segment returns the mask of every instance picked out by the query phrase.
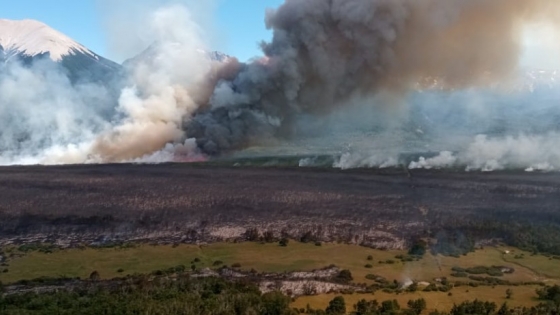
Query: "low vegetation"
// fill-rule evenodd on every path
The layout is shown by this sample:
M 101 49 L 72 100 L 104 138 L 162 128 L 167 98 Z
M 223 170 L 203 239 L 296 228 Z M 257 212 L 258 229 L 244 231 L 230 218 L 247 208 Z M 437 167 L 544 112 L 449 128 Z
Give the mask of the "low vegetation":
M 505 256 L 504 251 L 513 251 L 514 249 L 487 248 L 457 258 L 427 253 L 412 260 L 396 258 L 411 256 L 407 251 L 376 250 L 353 245 L 325 243 L 317 247 L 313 242 L 304 243 L 291 240 L 285 248 L 276 243 L 257 242 L 227 243 L 204 245 L 152 246 L 146 245 L 109 248 L 55 249 L 49 252 L 38 249 L 22 251 L 17 247 L 3 248 L 7 258 L 5 263 L 10 270 L 0 276 L 0 280 L 6 285 L 16 284 L 27 287 L 62 286 L 78 281 L 90 281 L 101 285 L 112 278 L 136 279 L 143 275 L 153 283 L 158 279 L 170 279 L 179 275 L 202 271 L 207 268 L 219 269 L 230 265 L 231 270 L 257 275 L 261 272 L 280 273 L 294 271 L 310 271 L 334 264 L 340 270 L 329 281 L 342 285 L 353 285 L 338 292 L 345 298 L 348 313 L 363 299 L 360 307 L 365 307 L 372 301 L 371 294 L 379 301 L 396 300 L 402 308 L 398 311 L 404 314 L 412 314 L 407 302 L 424 299 L 428 309 L 450 312 L 453 306 L 482 296 L 500 308 L 505 301 L 513 308 L 533 307 L 539 303 L 554 299 L 555 294 L 545 290 L 543 279 L 553 283 L 559 280 L 553 277 L 545 278 L 534 272 L 530 265 L 538 256 L 530 256 L 522 261 L 515 259 L 513 253 Z M 315 289 L 308 289 L 309 295 L 298 297 L 290 306 L 300 313 L 302 309 L 320 314 L 325 311 L 333 295 L 317 294 Z M 543 273 L 556 271 L 557 266 L 555 259 L 536 260 Z M 412 283 L 404 284 L 401 276 L 406 273 L 412 278 Z M 453 277 L 458 272 L 466 273 L 466 277 Z M 528 264 L 528 266 L 510 263 L 509 258 L 513 261 Z M 535 302 L 536 296 L 542 297 L 542 302 Z M 329 301 L 321 302 L 330 296 Z

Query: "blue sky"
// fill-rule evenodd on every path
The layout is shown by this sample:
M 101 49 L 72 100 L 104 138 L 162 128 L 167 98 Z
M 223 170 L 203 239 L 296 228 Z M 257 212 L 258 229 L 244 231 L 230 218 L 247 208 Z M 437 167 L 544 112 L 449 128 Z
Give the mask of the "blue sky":
M 3 4 L 0 13 L 0 18 L 11 19 L 34 19 L 39 20 L 62 32 L 96 52 L 111 59 L 118 59 L 118 56 L 112 56 L 105 37 L 103 23 L 103 15 L 97 0 L 18 0 Z M 220 40 L 214 41 L 212 49 L 219 50 L 237 57 L 243 61 L 260 54 L 257 43 L 262 40 L 269 40 L 271 35 L 265 28 L 264 19 L 266 8 L 274 8 L 279 6 L 284 0 L 216 0 L 216 8 L 213 31 Z M 160 0 L 149 0 L 155 2 Z
M 101 3 L 120 4 L 130 1 L 134 3 L 141 2 L 151 4 L 164 2 L 209 3 L 215 3 L 215 10 L 212 14 L 213 18 L 211 31 L 213 38 L 210 49 L 218 50 L 237 57 L 242 61 L 246 61 L 251 58 L 260 55 L 257 43 L 261 41 L 270 39 L 271 34 L 265 29 L 264 18 L 266 8 L 275 8 L 282 4 L 285 0 L 16 0 L 12 1 L 3 1 L 0 13 L 0 18 L 15 19 L 21 19 L 30 18 L 42 21 L 73 38 L 99 54 L 119 62 L 131 56 L 124 56 L 118 55 L 110 49 L 105 33 L 104 16 Z M 556 36 L 551 35 L 543 36 L 549 33 L 538 30 L 526 33 L 524 39 L 526 51 L 522 60 L 522 64 L 530 67 L 546 65 L 555 68 L 560 68 L 560 61 L 556 57 L 560 50 L 560 46 Z

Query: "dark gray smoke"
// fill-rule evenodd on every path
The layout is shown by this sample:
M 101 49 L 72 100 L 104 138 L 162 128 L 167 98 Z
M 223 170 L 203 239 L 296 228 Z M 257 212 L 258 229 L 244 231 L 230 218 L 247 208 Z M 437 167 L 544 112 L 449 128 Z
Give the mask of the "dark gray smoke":
M 527 22 L 548 20 L 554 24 L 560 11 L 560 3 L 556 0 L 287 0 L 280 8 L 268 12 L 266 18 L 267 27 L 273 30 L 273 41 L 261 44 L 265 57 L 241 67 L 234 79 L 219 81 L 208 104 L 201 107 L 195 116 L 184 122 L 187 137 L 196 138 L 199 148 L 205 153 L 213 155 L 236 149 L 277 136 L 290 136 L 293 131 L 293 123 L 300 114 L 323 115 L 345 104 L 352 98 L 371 95 L 381 91 L 403 95 L 415 84 L 427 78 L 438 78 L 440 86 L 450 89 L 487 85 L 507 78 L 516 70 L 522 51 L 522 28 Z

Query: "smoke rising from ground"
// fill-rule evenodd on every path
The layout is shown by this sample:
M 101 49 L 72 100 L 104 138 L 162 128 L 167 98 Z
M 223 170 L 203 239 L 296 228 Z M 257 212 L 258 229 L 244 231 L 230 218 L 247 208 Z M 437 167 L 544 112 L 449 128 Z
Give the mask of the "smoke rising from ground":
M 98 132 L 108 127 L 103 104 L 111 104 L 109 92 L 104 88 L 94 84 L 83 84 L 73 85 L 57 66 L 49 60 L 39 60 L 29 67 L 17 62 L 6 63 L 0 72 L 0 119 L 2 127 L 0 131 L 0 164 L 81 163 L 85 161 L 85 144 L 93 139 Z M 96 108 L 90 104 L 100 104 Z
M 109 94 L 102 86 L 90 85 L 75 86 L 65 81 L 60 71 L 45 75 L 40 64 L 29 68 L 17 66 L 0 77 L 0 87 L 13 92 L 0 94 L 3 117 L 16 117 L 23 121 L 2 132 L 3 149 L 0 163 L 54 163 L 191 161 L 228 153 L 256 144 L 270 143 L 275 139 L 298 139 L 302 130 L 319 121 L 324 131 L 341 122 L 331 122 L 339 111 L 351 111 L 356 102 L 366 103 L 371 120 L 381 119 L 392 128 L 404 128 L 428 144 L 434 134 L 444 135 L 458 126 L 441 114 L 442 108 L 454 106 L 455 98 L 445 96 L 461 89 L 477 96 L 461 94 L 469 99 L 482 98 L 481 106 L 468 106 L 469 111 L 478 111 L 483 118 L 491 105 L 499 112 L 502 105 L 490 104 L 487 88 L 513 84 L 523 52 L 523 29 L 526 24 L 535 22 L 556 23 L 560 14 L 560 2 L 553 0 L 287 0 L 277 9 L 266 12 L 266 26 L 274 32 L 272 41 L 261 45 L 265 56 L 247 64 L 239 64 L 234 58 L 222 63 L 212 62 L 206 55 L 208 36 L 190 7 L 166 0 L 161 8 L 148 1 L 122 1 L 115 9 L 113 3 L 103 3 L 100 8 L 110 10 L 108 26 L 113 49 L 121 54 L 135 54 L 150 44 L 147 58 L 132 60 L 126 64 L 128 75 L 118 101 L 103 99 Z M 541 136 L 531 135 L 534 130 L 522 130 L 514 138 L 480 137 L 472 141 L 475 135 L 438 156 L 415 161 L 411 167 L 438 167 L 462 162 L 476 169 L 493 168 L 484 163 L 495 159 L 499 165 L 525 165 L 529 158 L 539 158 L 514 149 L 518 142 L 551 143 L 555 137 L 553 132 Z M 398 153 L 407 146 L 405 141 L 383 153 L 371 147 L 355 153 L 342 152 L 337 167 L 374 166 L 392 166 L 398 163 Z M 424 95 L 420 102 L 436 102 L 432 115 L 440 116 L 440 126 L 432 126 L 433 134 L 426 134 L 413 120 L 400 117 L 420 119 L 417 112 L 404 110 L 415 92 L 425 88 L 438 89 L 437 96 Z M 494 120 L 473 120 L 481 134 L 501 124 Z M 94 103 L 117 104 L 111 117 L 95 109 Z M 555 167 L 557 155 L 552 152 L 543 162 Z M 502 150 L 494 153 L 485 151 L 500 146 L 505 142 Z M 21 137 L 18 128 L 27 131 L 29 139 Z M 363 120 L 364 109 L 356 111 Z M 507 95 L 497 102 L 509 102 Z M 454 153 L 456 148 L 466 150 L 460 154 Z M 55 79 L 42 80 L 47 75 Z
M 260 135 L 291 135 L 293 119 L 302 114 L 323 115 L 348 102 L 351 98 L 370 95 L 383 91 L 401 97 L 419 82 L 427 78 L 437 79 L 440 87 L 450 89 L 485 86 L 510 78 L 517 68 L 522 50 L 522 28 L 524 24 L 536 20 L 554 20 L 560 8 L 560 3 L 552 0 L 500 0 L 496 1 L 470 0 L 433 0 L 427 1 L 405 0 L 394 1 L 378 0 L 287 0 L 280 8 L 267 12 L 266 25 L 275 32 L 272 42 L 262 44 L 265 57 L 243 68 L 234 80 L 220 82 L 212 100 L 212 111 L 197 115 L 194 123 L 188 126 L 186 133 L 198 140 L 199 145 L 204 152 L 214 154 L 243 147 L 257 141 Z
M 121 122 L 95 140 L 91 154 L 98 156 L 102 161 L 113 162 L 130 160 L 151 154 L 165 147 L 166 144 L 180 142 L 184 137 L 181 127 L 184 118 L 191 116 L 198 107 L 195 94 L 200 90 L 199 86 L 203 83 L 212 66 L 210 60 L 198 50 L 205 47 L 201 31 L 193 21 L 188 10 L 181 6 L 174 5 L 156 11 L 151 18 L 151 32 L 157 40 L 149 58 L 135 62 L 131 70 L 131 79 L 133 86 L 125 88 L 121 93 L 118 110 L 124 118 Z
M 96 163 L 139 161 L 144 157 L 151 162 L 200 159 L 197 148 L 184 135 L 182 124 L 202 103 L 207 102 L 211 92 L 207 86 L 212 84 L 212 74 L 221 74 L 220 67 L 213 63 L 204 52 L 205 45 L 203 32 L 193 20 L 190 11 L 182 5 L 168 5 L 151 12 L 143 25 L 148 40 L 153 43 L 149 56 L 132 61 L 128 67 L 123 89 L 118 100 L 110 99 L 107 87 L 101 84 L 71 84 L 60 66 L 48 61 L 38 61 L 28 65 L 12 62 L 6 65 L 0 77 L 2 116 L 6 121 L 2 135 L 2 164 L 27 164 Z M 107 105 L 116 107 L 109 109 L 110 115 L 104 115 Z M 168 154 L 171 149 L 169 143 L 174 149 L 175 155 Z

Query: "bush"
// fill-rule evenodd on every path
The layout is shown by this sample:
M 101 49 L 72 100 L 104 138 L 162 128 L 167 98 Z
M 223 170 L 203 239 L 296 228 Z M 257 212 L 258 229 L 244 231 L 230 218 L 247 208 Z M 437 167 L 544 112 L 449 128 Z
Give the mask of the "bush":
M 370 269 L 373 268 L 373 265 L 369 264 L 367 264 L 363 267 Z
M 349 270 L 345 269 L 346 270 L 341 270 L 339 273 L 335 278 L 336 281 L 339 282 L 344 283 L 348 283 L 352 281 L 353 279 L 351 272 Z
M 468 274 L 465 272 L 455 272 L 450 274 L 452 275 L 450 276 L 455 277 L 464 278 L 468 277 Z
M 346 314 L 346 304 L 344 299 L 341 295 L 336 297 L 330 301 L 328 306 L 325 311 L 326 311 L 326 314 L 333 315 L 342 315 Z
M 366 279 L 374 281 L 377 279 L 377 276 L 373 274 L 367 274 L 365 277 Z
M 124 269 L 120 268 L 117 270 L 117 273 L 123 273 L 124 271 Z
M 408 253 L 409 255 L 420 256 L 424 256 L 425 252 L 426 253 L 428 245 L 425 240 L 416 240 L 412 246 Z
M 286 247 L 288 245 L 289 241 L 287 238 L 283 238 L 279 241 L 279 245 L 283 247 Z
M 214 260 L 213 266 L 220 266 L 224 264 L 224 262 L 220 260 L 216 260 L 215 262 Z
M 368 255 L 367 258 L 368 261 L 372 261 L 373 260 L 373 256 L 372 255 Z
M 235 268 L 241 268 L 241 264 L 239 263 L 235 263 L 230 267 Z

